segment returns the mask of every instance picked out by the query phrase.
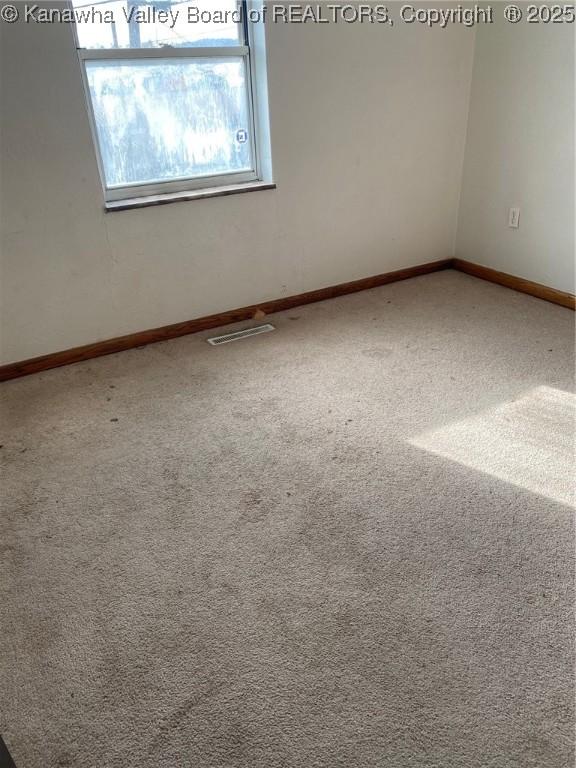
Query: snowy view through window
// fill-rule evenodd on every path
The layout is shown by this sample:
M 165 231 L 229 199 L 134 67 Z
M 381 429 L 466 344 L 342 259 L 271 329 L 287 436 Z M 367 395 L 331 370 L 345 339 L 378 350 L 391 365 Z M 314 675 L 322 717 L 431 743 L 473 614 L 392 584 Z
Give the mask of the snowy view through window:
M 103 165 L 108 186 L 142 183 L 242 171 L 251 169 L 251 155 L 247 129 L 249 124 L 243 60 L 187 59 L 156 60 L 145 62 L 87 62 L 87 72 Z
M 112 11 L 114 22 L 98 23 L 98 16 L 90 15 L 90 22 L 78 21 L 76 26 L 80 48 L 112 50 L 109 57 L 84 61 L 106 184 L 109 188 L 250 171 L 253 167 L 246 59 L 242 55 L 148 58 L 137 55 L 133 58 L 114 58 L 113 50 L 163 48 L 169 49 L 204 48 L 227 48 L 243 45 L 242 26 L 231 21 L 225 24 L 188 23 L 187 6 L 202 7 L 202 3 L 179 0 L 104 0 L 87 4 L 85 0 L 73 0 L 76 13 L 93 9 Z M 148 21 L 151 8 L 176 11 L 172 24 L 161 24 Z M 238 10 L 235 0 L 224 2 L 204 2 L 205 7 Z

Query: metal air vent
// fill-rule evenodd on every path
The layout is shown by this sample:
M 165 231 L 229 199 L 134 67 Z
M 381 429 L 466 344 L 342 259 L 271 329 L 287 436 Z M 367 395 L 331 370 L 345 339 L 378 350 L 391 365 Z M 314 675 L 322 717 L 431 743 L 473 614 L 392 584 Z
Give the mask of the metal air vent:
M 206 340 L 209 344 L 214 346 L 227 343 L 263 333 L 274 331 L 275 327 L 270 324 L 266 324 L 250 328 L 249 328 L 223 335 L 209 338 Z

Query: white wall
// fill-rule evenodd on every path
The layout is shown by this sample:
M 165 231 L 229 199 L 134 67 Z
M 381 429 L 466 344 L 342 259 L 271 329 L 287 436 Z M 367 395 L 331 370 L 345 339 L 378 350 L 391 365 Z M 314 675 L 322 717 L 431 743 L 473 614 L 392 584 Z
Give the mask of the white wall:
M 2 362 L 15 361 L 219 311 L 451 256 L 453 251 L 468 102 L 474 32 L 461 26 L 436 31 L 417 26 L 276 24 L 267 26 L 273 161 L 277 190 L 105 214 L 76 55 L 70 30 L 64 25 L 2 24 L 2 91 L 3 279 Z
M 501 21 L 477 31 L 473 79 L 456 251 L 458 257 L 573 293 L 574 289 L 574 26 L 567 24 L 511 24 Z M 520 227 L 516 230 L 506 227 L 509 207 L 521 207 Z

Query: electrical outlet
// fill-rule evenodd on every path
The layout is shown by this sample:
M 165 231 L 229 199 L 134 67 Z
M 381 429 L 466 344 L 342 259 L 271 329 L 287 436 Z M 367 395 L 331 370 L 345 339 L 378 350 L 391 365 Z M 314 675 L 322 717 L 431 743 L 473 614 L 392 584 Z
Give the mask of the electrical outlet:
M 509 208 L 508 223 L 508 228 L 519 228 L 520 208 L 516 207 Z

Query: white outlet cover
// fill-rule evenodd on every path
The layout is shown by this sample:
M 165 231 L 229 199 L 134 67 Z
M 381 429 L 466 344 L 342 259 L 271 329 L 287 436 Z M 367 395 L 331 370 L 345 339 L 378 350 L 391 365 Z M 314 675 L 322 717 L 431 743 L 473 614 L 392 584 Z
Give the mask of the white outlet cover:
M 513 228 L 519 228 L 520 208 L 518 207 L 513 207 L 509 209 L 508 222 L 508 227 Z

